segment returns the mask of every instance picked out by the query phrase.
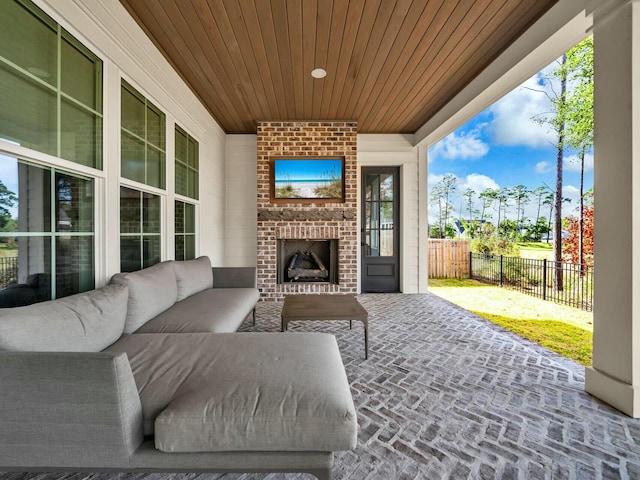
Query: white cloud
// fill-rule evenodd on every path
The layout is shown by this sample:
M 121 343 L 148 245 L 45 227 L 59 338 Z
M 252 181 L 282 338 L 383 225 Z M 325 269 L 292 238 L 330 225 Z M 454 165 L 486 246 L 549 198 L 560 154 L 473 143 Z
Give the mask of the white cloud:
M 451 160 L 474 160 L 485 156 L 489 151 L 489 145 L 482 140 L 480 127 L 466 132 L 458 133 L 454 132 L 450 134 L 431 148 L 429 154 L 430 159 L 441 158 Z
M 459 180 L 459 192 L 464 192 L 465 190 L 470 188 L 476 192 L 476 196 L 484 190 L 488 188 L 495 189 L 500 189 L 499 185 L 491 178 L 485 175 L 474 173 L 468 175 L 463 179 Z
M 578 155 L 572 155 L 568 157 L 564 157 L 563 166 L 564 170 L 574 172 L 581 172 L 581 163 Z M 585 172 L 593 170 L 594 164 L 594 159 L 593 154 L 585 154 L 585 164 L 584 168 Z
M 536 163 L 535 168 L 536 173 L 543 174 L 551 172 L 553 168 L 553 165 L 549 162 L 545 161 L 541 161 L 541 162 Z
M 428 174 L 428 188 L 430 189 L 443 179 L 445 175 L 441 175 L 431 174 L 432 173 Z
M 542 113 L 550 111 L 551 105 L 548 95 L 553 95 L 553 85 L 544 79 L 555 65 L 552 65 L 534 76 L 491 106 L 489 110 L 493 115 L 493 120 L 488 127 L 488 131 L 495 143 L 503 145 L 521 145 L 533 147 L 544 147 L 554 143 L 556 135 L 547 127 L 536 124 L 531 118 Z
M 569 199 L 569 201 L 563 201 L 562 210 L 562 216 L 565 217 L 571 215 L 575 216 L 579 207 L 579 203 L 580 195 L 579 189 L 571 185 L 563 185 L 562 191 L 563 199 Z

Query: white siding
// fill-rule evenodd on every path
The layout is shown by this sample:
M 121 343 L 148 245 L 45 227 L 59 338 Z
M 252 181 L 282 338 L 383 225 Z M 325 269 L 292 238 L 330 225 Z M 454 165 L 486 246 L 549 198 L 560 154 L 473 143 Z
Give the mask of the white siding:
M 359 134 L 358 139 L 358 166 L 400 166 L 401 190 L 401 245 L 400 288 L 403 293 L 416 293 L 425 292 L 427 287 L 426 270 L 426 238 L 421 238 L 421 231 L 425 230 L 423 223 L 426 221 L 426 205 L 420 205 L 420 188 L 426 188 L 426 173 L 422 179 L 419 162 L 418 147 L 413 147 L 413 135 L 377 134 Z M 426 163 L 426 156 L 422 161 Z
M 227 161 L 227 189 L 226 200 L 227 204 L 226 235 L 226 252 L 227 264 L 231 266 L 256 266 L 257 238 L 257 135 L 228 135 L 226 155 Z
M 118 214 L 118 193 L 120 129 L 120 103 L 119 93 L 121 78 L 125 78 L 167 114 L 167 171 L 170 175 L 167 179 L 164 226 L 165 237 L 163 258 L 173 258 L 173 149 L 172 137 L 175 121 L 200 143 L 200 198 L 197 254 L 210 256 L 214 265 L 225 265 L 225 241 L 226 135 L 208 112 L 117 0 L 102 0 L 98 2 L 36 0 L 37 4 L 104 61 L 104 176 L 98 179 L 98 224 L 96 234 L 98 284 L 104 283 L 119 269 Z

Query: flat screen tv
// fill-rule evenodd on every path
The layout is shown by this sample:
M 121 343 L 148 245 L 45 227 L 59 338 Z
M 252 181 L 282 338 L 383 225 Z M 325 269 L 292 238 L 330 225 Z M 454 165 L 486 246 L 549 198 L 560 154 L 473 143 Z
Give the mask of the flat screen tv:
M 308 158 L 278 157 L 271 160 L 271 190 L 270 195 L 272 203 L 321 203 L 344 202 L 344 157 L 318 157 Z

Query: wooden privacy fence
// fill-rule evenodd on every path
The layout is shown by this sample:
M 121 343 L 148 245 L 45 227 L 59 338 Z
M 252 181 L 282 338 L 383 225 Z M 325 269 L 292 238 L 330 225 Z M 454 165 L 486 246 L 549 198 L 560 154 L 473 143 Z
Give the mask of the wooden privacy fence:
M 463 240 L 439 239 L 429 239 L 429 253 L 428 266 L 430 278 L 470 278 L 470 266 L 469 262 L 470 258 L 470 252 L 469 241 Z

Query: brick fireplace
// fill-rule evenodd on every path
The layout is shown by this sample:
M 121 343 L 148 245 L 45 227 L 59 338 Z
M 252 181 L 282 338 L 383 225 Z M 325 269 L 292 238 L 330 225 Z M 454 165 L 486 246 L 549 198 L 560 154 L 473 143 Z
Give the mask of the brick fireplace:
M 257 128 L 257 205 L 258 209 L 257 230 L 257 265 L 258 283 L 263 300 L 277 300 L 288 294 L 322 293 L 353 294 L 357 293 L 357 258 L 358 254 L 357 235 L 357 126 L 355 122 L 302 122 L 293 121 L 289 122 L 259 122 Z M 344 179 L 344 203 L 270 203 L 270 161 L 275 156 L 308 157 L 337 156 L 345 158 Z M 282 264 L 278 270 L 278 259 L 282 254 L 282 241 L 286 239 L 304 241 L 310 243 L 327 240 L 337 251 L 329 262 L 332 270 L 332 278 L 295 282 L 283 281 Z

